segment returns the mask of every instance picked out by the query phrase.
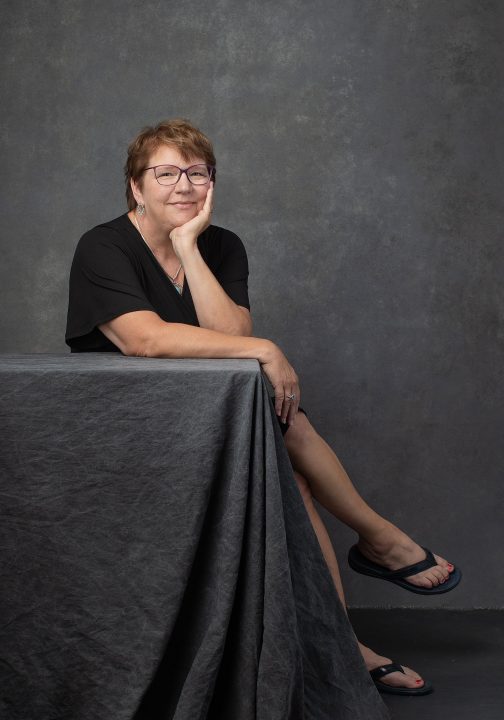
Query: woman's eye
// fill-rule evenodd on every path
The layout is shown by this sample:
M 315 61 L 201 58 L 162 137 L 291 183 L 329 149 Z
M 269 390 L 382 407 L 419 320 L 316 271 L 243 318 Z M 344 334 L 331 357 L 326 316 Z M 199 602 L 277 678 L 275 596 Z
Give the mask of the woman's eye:
M 208 172 L 205 170 L 193 170 L 189 172 L 190 177 L 207 178 L 208 178 Z

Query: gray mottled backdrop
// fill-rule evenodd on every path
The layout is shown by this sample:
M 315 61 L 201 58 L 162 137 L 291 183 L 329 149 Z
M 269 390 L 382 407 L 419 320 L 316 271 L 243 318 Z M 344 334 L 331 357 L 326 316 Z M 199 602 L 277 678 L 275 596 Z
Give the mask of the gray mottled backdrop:
M 124 212 L 122 171 L 127 143 L 143 125 L 168 117 L 187 116 L 215 141 L 219 168 L 215 222 L 235 230 L 248 246 L 251 268 L 251 293 L 257 334 L 272 337 L 284 348 L 302 378 L 305 406 L 368 500 L 424 543 L 461 564 L 466 575 L 461 589 L 434 602 L 345 573 L 350 604 L 468 607 L 503 607 L 504 575 L 501 570 L 503 497 L 503 202 L 503 5 L 497 0 L 329 0 L 269 2 L 126 0 L 3 0 L 0 41 L 3 56 L 1 146 L 2 352 L 63 352 L 68 270 L 75 244 L 84 230 Z M 341 558 L 353 535 L 324 514 Z

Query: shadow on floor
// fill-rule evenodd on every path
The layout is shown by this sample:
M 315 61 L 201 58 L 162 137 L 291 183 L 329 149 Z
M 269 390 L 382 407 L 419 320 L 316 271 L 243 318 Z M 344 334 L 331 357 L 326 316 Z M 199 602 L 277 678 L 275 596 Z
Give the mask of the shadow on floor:
M 448 610 L 389 609 L 352 609 L 349 614 L 359 640 L 396 662 L 410 666 L 433 683 L 435 690 L 432 695 L 420 697 L 405 697 L 383 696 L 394 720 L 502 720 L 504 716 L 504 611 L 494 610 L 454 611 Z

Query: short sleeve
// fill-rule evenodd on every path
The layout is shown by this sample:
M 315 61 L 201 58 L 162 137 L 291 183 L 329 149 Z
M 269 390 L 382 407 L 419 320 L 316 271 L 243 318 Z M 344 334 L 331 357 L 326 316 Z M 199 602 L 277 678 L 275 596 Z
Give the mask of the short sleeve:
M 244 307 L 250 310 L 250 305 L 248 291 L 248 280 L 249 270 L 247 254 L 244 246 L 240 238 L 235 234 L 226 230 L 222 242 L 222 250 L 221 261 L 215 273 L 217 279 L 227 294 L 236 304 Z
M 145 293 L 141 280 L 141 274 L 135 266 L 134 258 L 129 255 L 121 240 L 121 235 L 112 228 L 101 226 L 90 231 L 81 238 L 76 249 L 70 273 L 69 300 L 66 337 L 67 342 L 91 333 L 97 326 L 125 313 L 141 310 L 154 310 Z

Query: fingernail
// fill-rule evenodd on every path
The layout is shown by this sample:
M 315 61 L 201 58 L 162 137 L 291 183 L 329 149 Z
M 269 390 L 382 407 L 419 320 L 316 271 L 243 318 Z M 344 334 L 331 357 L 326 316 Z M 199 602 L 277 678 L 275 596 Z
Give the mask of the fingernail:
M 454 569 L 454 565 L 450 563 L 449 562 L 447 566 L 449 570 L 453 570 Z
M 286 423 L 286 418 L 282 418 L 281 422 L 284 424 Z
M 416 682 L 416 684 L 422 684 L 423 682 L 423 680 L 419 679 L 417 679 Z

